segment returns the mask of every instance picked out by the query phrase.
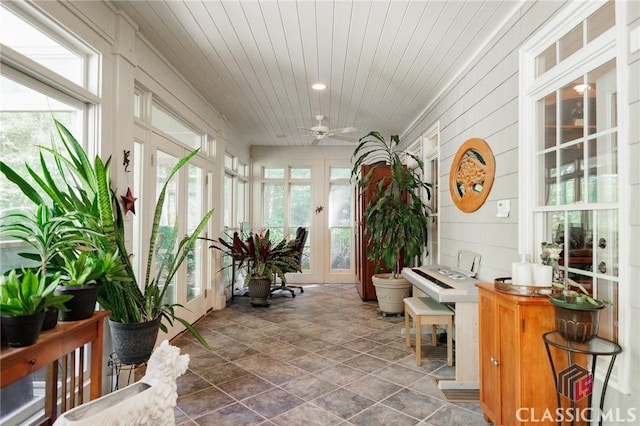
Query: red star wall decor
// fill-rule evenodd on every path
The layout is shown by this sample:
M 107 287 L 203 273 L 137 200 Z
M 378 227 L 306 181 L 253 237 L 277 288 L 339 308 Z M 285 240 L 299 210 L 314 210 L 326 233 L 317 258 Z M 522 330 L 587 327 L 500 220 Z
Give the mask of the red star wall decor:
M 134 204 L 137 199 L 138 198 L 134 197 L 130 188 L 128 188 L 127 191 L 126 195 L 122 196 L 121 197 L 125 216 L 130 210 L 133 214 L 137 213 L 135 211 L 135 206 Z

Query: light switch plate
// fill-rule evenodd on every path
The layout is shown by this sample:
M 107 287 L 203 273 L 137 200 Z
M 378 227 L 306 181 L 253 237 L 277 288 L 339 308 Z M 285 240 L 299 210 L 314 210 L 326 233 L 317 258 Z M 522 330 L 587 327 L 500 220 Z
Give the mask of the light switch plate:
M 497 203 L 497 213 L 496 217 L 509 217 L 510 211 L 510 200 L 498 200 Z

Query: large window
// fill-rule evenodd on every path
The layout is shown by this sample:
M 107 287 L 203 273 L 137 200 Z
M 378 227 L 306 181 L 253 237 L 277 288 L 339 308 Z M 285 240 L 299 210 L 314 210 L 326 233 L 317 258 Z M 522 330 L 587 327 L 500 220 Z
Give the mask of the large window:
M 428 240 L 421 261 L 422 264 L 426 265 L 439 263 L 439 221 L 438 206 L 439 156 L 439 123 L 430 128 L 422 135 L 410 145 L 407 147 L 406 151 L 422 159 L 423 163 L 422 180 L 432 185 L 430 192 L 427 194 L 426 190 L 422 189 L 421 197 L 429 208 L 428 235 Z M 411 158 L 407 156 L 407 165 L 415 170 L 419 164 Z
M 611 300 L 612 305 L 605 309 L 600 319 L 600 336 L 616 341 L 619 337 L 619 201 L 617 85 L 614 29 L 615 24 L 614 3 L 610 1 L 597 10 L 593 10 L 582 17 L 574 16 L 578 21 L 567 32 L 558 34 L 556 39 L 537 52 L 532 48 L 532 60 L 529 65 L 533 70 L 525 70 L 532 78 L 532 90 L 526 94 L 532 102 L 533 132 L 537 136 L 529 149 L 520 147 L 534 159 L 533 175 L 536 180 L 528 183 L 537 189 L 538 198 L 531 204 L 534 240 L 533 252 L 538 254 L 541 241 L 553 241 L 564 245 L 560 262 L 563 275 L 580 283 L 598 298 Z M 525 197 L 528 191 L 521 187 L 520 194 Z
M 231 238 L 234 231 L 248 231 L 248 175 L 249 167 L 236 157 L 230 154 L 226 154 L 224 163 L 225 169 L 223 188 L 223 205 L 222 210 L 223 222 L 226 237 Z M 226 257 L 223 260 L 224 273 L 223 280 L 225 284 L 225 288 L 229 289 L 233 281 L 233 277 L 234 269 L 230 267 L 231 263 L 231 257 Z M 226 296 L 228 300 L 231 296 L 231 290 L 228 290 Z
M 239 230 L 242 224 L 248 221 L 248 189 L 248 166 L 236 157 L 226 153 L 225 158 L 225 170 L 223 194 L 223 224 L 226 230 Z
M 58 75 L 80 86 L 85 86 L 87 75 L 86 71 L 88 59 L 86 52 L 62 43 L 58 40 L 61 36 L 70 40 L 70 37 L 60 33 L 57 29 L 52 30 L 42 23 L 30 20 L 28 16 L 22 16 L 4 7 L 0 7 L 0 20 L 2 24 L 0 28 L 0 41 L 5 49 L 9 48 L 47 68 Z
M 25 163 L 35 169 L 40 176 L 39 146 L 51 147 L 52 140 L 56 140 L 53 118 L 60 120 L 90 153 L 96 153 L 96 141 L 88 139 L 88 126 L 95 122 L 95 105 L 101 100 L 93 94 L 100 78 L 97 72 L 90 72 L 89 64 L 98 60 L 96 55 L 91 53 L 90 49 L 50 22 L 29 16 L 29 6 L 16 2 L 3 2 L 0 6 L 0 55 L 3 63 L 0 69 L 0 152 L 3 161 L 28 180 Z M 4 425 L 25 424 L 43 415 L 44 371 L 40 370 L 2 389 L 2 403 L 0 409 L 0 422 Z M 5 214 L 18 211 L 26 211 L 36 208 L 19 190 L 0 173 L 0 222 Z M 5 239 L 0 239 L 0 273 L 23 266 L 29 263 L 17 253 L 26 251 L 24 243 Z M 48 170 L 55 170 L 51 156 L 44 156 Z M 51 174 L 54 180 L 60 179 L 55 172 Z
M 202 135 L 189 127 L 184 121 L 177 117 L 176 117 L 157 103 L 153 102 L 151 106 L 151 124 L 166 134 L 185 144 L 187 146 L 193 149 L 202 147 L 204 139 Z M 134 95 L 134 113 L 136 113 L 136 104 L 135 99 L 139 96 L 136 92 Z

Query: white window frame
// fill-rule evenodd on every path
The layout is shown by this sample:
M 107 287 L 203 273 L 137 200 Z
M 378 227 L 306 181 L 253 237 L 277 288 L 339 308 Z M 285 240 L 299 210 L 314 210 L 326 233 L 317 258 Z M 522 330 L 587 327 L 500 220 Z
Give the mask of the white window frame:
M 240 223 L 249 221 L 249 211 L 248 207 L 249 201 L 249 183 L 248 168 L 247 164 L 242 161 L 237 157 L 229 153 L 225 153 L 225 168 L 224 172 L 227 177 L 231 178 L 232 183 L 231 206 L 231 222 L 232 226 L 226 226 L 225 229 L 231 231 L 240 230 Z M 240 182 L 245 183 L 245 193 L 243 199 L 240 199 L 238 192 L 238 187 Z M 239 212 L 239 204 L 243 204 L 243 210 L 246 217 L 240 217 Z M 226 160 L 227 158 L 231 160 L 232 167 L 230 168 L 226 166 Z
M 437 219 L 437 228 L 436 230 L 437 238 L 435 242 L 433 240 L 433 234 L 429 236 L 430 253 L 423 259 L 423 264 L 440 264 L 441 248 L 441 216 L 440 218 L 442 196 L 439 192 L 441 188 L 440 177 L 442 175 L 440 151 L 441 148 L 440 143 L 441 139 L 440 134 L 440 124 L 439 121 L 430 126 L 422 136 L 422 158 L 424 162 L 426 179 L 428 179 L 432 174 L 430 162 L 436 160 L 439 174 L 435 177 L 436 181 L 432 182 L 431 196 L 436 198 L 434 205 L 435 210 L 430 212 L 430 216 L 435 216 Z M 435 256 L 431 256 L 431 251 L 434 245 L 438 248 Z M 435 139 L 435 144 L 431 143 Z
M 536 117 L 537 100 L 554 88 L 562 87 L 581 75 L 615 58 L 618 86 L 618 105 L 619 177 L 628 176 L 628 145 L 621 142 L 628 140 L 627 127 L 619 124 L 628 120 L 627 94 L 624 86 L 628 80 L 623 78 L 626 64 L 622 63 L 624 43 L 624 6 L 616 3 L 616 24 L 583 49 L 577 52 L 540 76 L 536 78 L 535 58 L 553 43 L 600 8 L 604 2 L 571 2 L 521 47 L 519 61 L 519 194 L 539 193 L 543 188 L 539 187 L 538 162 L 534 161 L 536 143 L 539 138 Z M 627 219 L 630 203 L 624 189 L 627 182 L 620 178 L 617 208 L 619 212 L 619 264 L 618 287 L 619 309 L 618 317 L 619 325 L 618 332 L 619 344 L 624 347 L 631 341 L 629 270 L 628 237 L 622 227 L 629 223 Z M 527 196 L 519 196 L 518 253 L 537 253 L 536 241 L 543 241 L 542 215 L 535 216 L 535 198 Z M 623 393 L 629 393 L 630 378 L 623 373 L 630 370 L 631 357 L 624 351 L 617 359 L 609 385 Z M 607 368 L 599 362 L 598 371 Z M 603 371 L 595 377 L 605 377 Z
M 102 100 L 100 96 L 101 70 L 101 58 L 98 53 L 43 15 L 30 4 L 23 2 L 5 2 L 1 7 L 5 7 L 16 13 L 27 23 L 38 29 L 83 57 L 83 84 L 79 85 L 7 46 L 0 44 L 0 59 L 1 67 L 0 74 L 34 90 L 77 107 L 81 111 L 82 123 L 80 132 L 74 135 L 83 145 L 90 156 L 99 152 L 98 147 L 99 111 Z M 3 419 L 7 425 L 40 422 L 44 413 L 44 404 L 41 403 L 43 382 L 34 382 L 34 399 L 22 408 L 11 413 Z M 86 370 L 90 364 L 85 361 L 85 378 L 89 377 Z M 84 359 L 88 357 L 91 349 L 87 346 Z M 84 387 L 88 385 L 90 379 L 85 379 Z M 63 396 L 59 395 L 58 404 Z M 3 243 L 0 248 L 8 246 Z

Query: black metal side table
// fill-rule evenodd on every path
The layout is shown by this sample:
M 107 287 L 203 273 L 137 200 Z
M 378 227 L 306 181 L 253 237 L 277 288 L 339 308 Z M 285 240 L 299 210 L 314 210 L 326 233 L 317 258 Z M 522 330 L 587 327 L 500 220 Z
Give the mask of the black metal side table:
M 564 389 L 567 380 L 573 384 L 576 379 L 584 379 L 584 374 L 591 374 L 590 378 L 593 380 L 598 356 L 611 356 L 601 392 L 598 415 L 599 417 L 599 425 L 602 425 L 602 413 L 607 386 L 617 355 L 622 352 L 622 348 L 617 344 L 604 338 L 596 337 L 585 343 L 580 343 L 569 341 L 562 337 L 559 332 L 555 331 L 544 333 L 543 338 L 553 373 L 556 392 L 557 404 L 559 409 L 562 408 L 561 397 L 567 389 Z M 562 371 L 568 376 L 561 381 L 559 378 L 550 349 L 550 346 L 566 351 L 568 359 L 568 368 Z M 591 368 L 590 372 L 586 371 L 580 366 L 575 367 L 573 361 L 573 354 L 579 354 L 591 355 Z M 592 400 L 592 392 L 587 395 L 588 401 L 588 408 L 591 408 Z M 575 399 L 571 397 L 571 407 L 575 412 Z M 558 418 L 558 425 L 562 425 L 562 419 Z M 574 418 L 571 424 L 575 424 Z M 571 393 L 575 389 L 570 389 Z
M 124 363 L 120 361 L 115 352 L 110 354 L 108 361 L 108 366 L 111 370 L 111 392 L 118 391 L 121 385 L 125 387 L 135 382 L 141 378 L 146 370 L 147 362 L 136 363 L 134 364 Z M 121 374 L 123 375 L 122 380 L 120 379 Z

